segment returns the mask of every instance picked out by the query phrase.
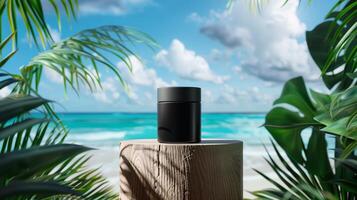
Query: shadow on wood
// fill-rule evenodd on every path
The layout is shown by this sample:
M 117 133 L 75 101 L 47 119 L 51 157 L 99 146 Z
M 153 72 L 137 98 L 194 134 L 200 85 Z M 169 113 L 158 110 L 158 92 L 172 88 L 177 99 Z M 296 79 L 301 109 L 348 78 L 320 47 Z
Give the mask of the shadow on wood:
M 242 199 L 242 142 L 236 141 L 227 141 L 205 142 L 197 144 L 160 144 L 151 140 L 134 140 L 121 142 L 120 159 L 120 193 L 121 199 L 224 199 Z

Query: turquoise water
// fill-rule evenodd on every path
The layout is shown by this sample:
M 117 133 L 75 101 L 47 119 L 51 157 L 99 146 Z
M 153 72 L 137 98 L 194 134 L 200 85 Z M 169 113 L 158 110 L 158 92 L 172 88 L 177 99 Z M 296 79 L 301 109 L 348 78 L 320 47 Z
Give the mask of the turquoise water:
M 70 133 L 68 137 L 68 141 L 95 147 L 110 147 L 117 146 L 120 140 L 156 138 L 157 125 L 156 118 L 156 114 L 152 113 L 94 113 L 68 113 L 64 114 L 60 114 L 60 116 L 66 126 L 70 129 Z M 254 145 L 260 145 L 263 143 L 268 143 L 268 133 L 263 127 L 259 127 L 264 123 L 264 114 L 247 114 L 235 113 L 223 114 L 210 113 L 202 115 L 202 138 L 241 139 L 245 144 Z

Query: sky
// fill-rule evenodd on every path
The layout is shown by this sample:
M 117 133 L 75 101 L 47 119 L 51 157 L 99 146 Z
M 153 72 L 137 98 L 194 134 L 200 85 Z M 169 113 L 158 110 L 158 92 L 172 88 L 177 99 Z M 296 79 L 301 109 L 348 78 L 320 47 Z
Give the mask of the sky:
M 40 95 L 56 101 L 56 110 L 63 112 L 156 112 L 156 88 L 167 86 L 187 86 L 202 87 L 202 112 L 266 112 L 271 108 L 273 100 L 279 96 L 285 81 L 297 76 L 303 76 L 309 87 L 324 91 L 317 68 L 309 54 L 304 37 L 305 31 L 313 29 L 324 17 L 334 1 L 316 0 L 311 2 L 292 0 L 282 7 L 283 0 L 271 0 L 266 2 L 260 12 L 250 8 L 248 0 L 238 0 L 230 10 L 226 8 L 226 1 L 218 0 L 193 1 L 171 0 L 79 0 L 79 13 L 76 21 L 69 21 L 62 17 L 62 29 L 59 31 L 53 10 L 47 9 L 46 14 L 49 26 L 55 40 L 60 41 L 82 30 L 107 25 L 117 25 L 130 27 L 145 32 L 155 39 L 160 47 L 156 49 L 151 49 L 141 45 L 130 46 L 140 58 L 141 62 L 134 57 L 129 58 L 134 66 L 131 74 L 121 60 L 112 60 L 122 72 L 122 74 L 130 89 L 129 93 L 125 92 L 115 76 L 102 67 L 100 74 L 102 80 L 103 90 L 92 93 L 84 87 L 78 95 L 71 91 L 64 92 L 62 81 L 52 70 L 44 70 L 43 77 L 40 87 Z M 12 61 L 3 68 L 15 74 L 21 66 L 29 62 L 31 58 L 41 51 L 27 41 L 23 27 L 18 30 L 20 40 L 18 52 Z M 0 97 L 6 95 L 10 89 L 6 88 L 0 91 Z M 3 31 L 10 32 L 9 27 Z

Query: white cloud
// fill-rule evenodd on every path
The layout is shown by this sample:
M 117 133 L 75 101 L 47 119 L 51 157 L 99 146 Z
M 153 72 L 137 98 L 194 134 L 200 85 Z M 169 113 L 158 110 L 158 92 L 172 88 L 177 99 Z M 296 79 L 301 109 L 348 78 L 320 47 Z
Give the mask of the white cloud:
M 120 68 L 122 72 L 127 72 L 125 73 L 125 77 L 129 77 L 130 84 L 131 83 L 136 85 L 147 86 L 151 86 L 155 88 L 173 85 L 177 84 L 174 82 L 168 83 L 158 76 L 157 72 L 152 68 L 149 68 L 146 66 L 139 60 L 134 56 L 130 56 L 127 60 L 128 63 L 130 59 L 130 61 L 132 66 L 132 73 L 128 73 L 127 74 L 128 70 L 125 70 L 126 66 L 124 62 L 119 62 L 118 64 L 119 70 Z
M 55 29 L 48 25 L 48 28 L 51 35 L 54 41 L 54 42 L 58 42 L 61 41 L 61 33 L 56 29 Z M 25 35 L 27 36 L 23 38 L 22 37 L 21 42 L 27 43 L 26 44 L 30 45 L 30 47 L 32 47 L 33 41 L 32 37 L 29 37 L 29 35 Z M 38 35 L 37 40 L 38 41 L 40 41 L 40 37 Z M 48 5 L 46 6 L 45 4 L 45 7 L 48 7 Z M 47 9 L 49 8 L 44 8 Z
M 229 85 L 225 84 L 222 90 L 220 95 L 216 100 L 215 102 L 219 104 L 240 104 L 243 102 L 249 103 L 254 102 L 270 105 L 275 97 L 270 94 L 265 93 L 255 86 L 249 88 L 245 90 L 239 89 L 240 88 L 235 88 Z
M 248 30 L 244 28 L 238 27 L 236 27 L 233 29 L 230 27 L 222 25 L 214 24 L 215 25 L 211 25 L 203 26 L 200 31 L 204 34 L 213 39 L 217 40 L 227 47 L 232 48 L 239 46 L 248 46 L 250 41 L 252 40 L 251 36 Z
M 52 37 L 54 41 L 54 42 L 58 42 L 61 41 L 61 33 L 56 29 L 52 29 L 54 28 L 49 27 L 49 30 Z
M 63 77 L 57 72 L 51 68 L 47 67 L 42 68 L 44 69 L 44 73 L 47 79 L 50 81 L 54 83 L 61 84 L 63 83 Z
M 306 43 L 299 40 L 302 38 L 306 29 L 305 25 L 298 17 L 297 12 L 299 0 L 291 0 L 283 7 L 281 1 L 268 1 L 261 14 L 255 14 L 250 11 L 245 1 L 237 1 L 231 11 L 226 11 L 219 13 L 212 11 L 209 18 L 202 23 L 201 32 L 210 38 L 218 41 L 229 49 L 236 49 L 240 63 L 243 70 L 264 80 L 268 81 L 281 82 L 295 76 L 302 75 L 308 80 L 315 80 L 319 77 L 319 73 L 308 52 Z
M 200 23 L 204 22 L 205 19 L 197 13 L 195 12 L 191 13 L 187 18 L 189 20 L 195 22 Z
M 140 101 L 140 99 L 137 93 L 136 88 L 134 88 L 129 85 L 129 91 L 125 94 L 127 94 L 127 97 L 128 103 L 132 104 L 143 105 L 143 103 L 144 102 Z
M 161 50 L 155 57 L 156 61 L 160 64 L 168 68 L 178 74 L 182 78 L 192 80 L 196 80 L 207 81 L 215 83 L 222 83 L 229 78 L 228 77 L 215 74 L 211 69 L 207 62 L 202 56 L 198 55 L 192 50 L 187 49 L 181 41 L 177 39 L 174 39 L 171 44 L 169 50 Z
M 114 102 L 120 98 L 119 87 L 118 89 L 119 82 L 113 78 L 111 77 L 109 77 L 102 81 L 102 89 L 99 88 L 98 90 L 93 92 L 93 95 L 95 99 L 101 102 L 110 104 Z
M 151 3 L 151 0 L 83 0 L 79 1 L 79 6 L 81 13 L 88 14 L 110 15 L 122 15 L 128 13 L 130 9 L 136 8 L 136 10 L 139 6 L 143 6 L 148 4 Z
M 61 75 L 57 72 L 51 68 L 47 67 L 45 67 L 43 68 L 45 76 L 50 82 L 52 82 L 58 84 L 63 84 L 63 76 Z M 86 67 L 88 68 L 88 73 L 90 73 L 93 77 L 98 78 L 95 69 L 90 67 Z M 69 73 L 68 69 L 65 69 L 66 76 L 68 77 L 70 76 Z M 84 87 L 88 90 L 90 90 L 89 86 L 87 84 L 83 84 Z M 101 73 L 98 72 L 98 75 L 100 79 L 101 77 Z M 97 87 L 99 87 L 98 85 L 94 85 Z M 93 84 L 91 81 L 92 86 L 94 86 Z
M 5 88 L 0 89 L 0 98 L 3 98 L 7 96 L 11 93 L 11 90 L 7 87 L 3 87 Z
M 242 68 L 239 66 L 234 66 L 233 69 L 236 73 L 241 73 L 242 72 Z
M 233 52 L 230 50 L 229 49 L 225 50 L 220 50 L 213 48 L 215 49 L 212 49 L 209 56 L 212 61 L 215 61 L 227 64 L 230 62 L 232 55 Z
M 206 88 L 202 88 L 202 102 L 205 103 L 213 103 L 215 101 L 215 97 L 212 91 Z

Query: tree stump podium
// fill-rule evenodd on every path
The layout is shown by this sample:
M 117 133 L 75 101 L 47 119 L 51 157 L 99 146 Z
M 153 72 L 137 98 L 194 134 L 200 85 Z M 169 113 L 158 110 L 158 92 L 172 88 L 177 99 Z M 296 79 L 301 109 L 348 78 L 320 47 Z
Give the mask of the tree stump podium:
M 151 199 L 174 200 L 201 200 L 217 199 L 221 200 L 228 199 L 241 200 L 243 193 L 242 171 L 243 169 L 242 161 L 243 142 L 235 140 L 204 140 L 200 143 L 169 144 L 165 143 L 159 143 L 155 140 L 131 140 L 120 142 L 120 199 L 133 199 L 142 200 Z

